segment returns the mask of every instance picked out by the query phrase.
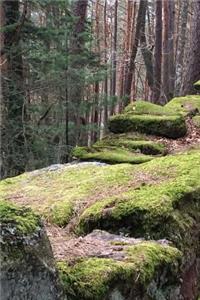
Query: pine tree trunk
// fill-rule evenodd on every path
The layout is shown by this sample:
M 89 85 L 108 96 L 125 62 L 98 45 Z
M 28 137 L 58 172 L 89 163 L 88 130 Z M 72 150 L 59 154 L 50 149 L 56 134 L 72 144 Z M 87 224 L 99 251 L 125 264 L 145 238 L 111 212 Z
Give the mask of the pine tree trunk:
M 162 2 L 159 0 L 157 0 L 156 3 L 156 16 L 155 35 L 155 43 L 154 62 L 154 85 L 153 90 L 152 101 L 155 103 L 159 103 L 160 98 L 161 86 L 161 80 L 162 60 Z
M 135 37 L 134 42 L 132 48 L 131 54 L 129 67 L 128 74 L 126 82 L 125 91 L 126 99 L 126 103 L 124 104 L 128 104 L 130 100 L 131 92 L 131 88 L 132 84 L 133 74 L 135 70 L 135 61 L 137 53 L 138 47 L 139 42 L 141 34 L 141 26 L 144 14 L 145 14 L 145 9 L 146 1 L 140 1 L 137 18 L 136 29 Z
M 70 120 L 73 125 L 69 139 L 70 146 L 78 145 L 81 135 L 81 121 L 80 117 L 81 117 L 80 105 L 83 100 L 84 95 L 83 91 L 84 87 L 84 76 L 83 72 L 84 64 L 80 56 L 84 49 L 85 45 L 84 36 L 83 34 L 85 30 L 85 24 L 87 11 L 88 1 L 86 0 L 77 0 L 73 2 L 72 10 L 73 12 L 74 22 L 71 39 L 70 50 L 69 75 L 69 108 L 70 116 L 71 120 Z
M 188 94 L 194 92 L 193 84 L 198 80 L 200 79 L 200 0 L 193 2 L 194 11 L 193 22 L 190 47 L 189 56 L 189 63 L 186 70 L 184 84 L 183 88 L 183 92 L 184 94 Z
M 2 5 L 4 16 L 4 25 L 12 28 L 4 31 L 4 41 L 3 60 L 5 60 L 6 67 L 2 72 L 2 82 L 3 104 L 5 109 L 6 117 L 5 123 L 1 133 L 2 137 L 3 150 L 2 152 L 3 166 L 2 177 L 13 176 L 24 172 L 26 164 L 25 134 L 24 129 L 25 104 L 23 84 L 23 64 L 20 43 L 20 29 L 17 25 L 19 26 L 20 18 L 19 5 L 19 1 L 13 1 L 3 0 Z
M 189 4 L 188 0 L 182 0 L 181 5 L 180 20 L 177 32 L 178 37 L 177 46 L 176 65 L 176 69 L 175 88 L 175 94 L 176 96 L 180 95 L 182 79 L 183 79 L 183 65 L 185 52 L 186 36 L 187 24 L 188 16 L 188 12 Z

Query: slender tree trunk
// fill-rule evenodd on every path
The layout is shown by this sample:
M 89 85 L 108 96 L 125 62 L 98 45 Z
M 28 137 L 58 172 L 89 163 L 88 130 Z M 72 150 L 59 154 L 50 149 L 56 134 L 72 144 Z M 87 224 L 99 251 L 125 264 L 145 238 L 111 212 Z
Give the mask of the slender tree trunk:
M 162 1 L 158 0 L 156 0 L 156 16 L 155 35 L 155 43 L 154 62 L 154 83 L 152 101 L 155 103 L 159 103 L 160 98 L 161 86 L 161 74 L 162 66 L 161 68 L 162 62 Z
M 4 16 L 4 25 L 13 28 L 4 31 L 4 49 L 3 58 L 6 62 L 6 68 L 2 72 L 2 81 L 3 103 L 6 113 L 6 122 L 2 129 L 3 159 L 3 177 L 16 175 L 23 172 L 25 170 L 26 162 L 25 135 L 24 128 L 25 109 L 23 83 L 23 66 L 20 43 L 20 24 L 19 1 L 13 1 L 3 0 L 2 5 Z
M 126 104 L 128 104 L 130 100 L 131 92 L 131 88 L 132 84 L 133 74 L 135 70 L 135 61 L 137 53 L 138 47 L 139 42 L 141 34 L 141 26 L 143 18 L 143 16 L 145 13 L 145 9 L 146 1 L 140 1 L 137 18 L 136 29 L 135 37 L 134 42 L 132 46 L 132 49 L 131 54 L 129 67 L 127 79 L 126 81 L 125 94 L 127 98 L 126 100 Z
M 145 65 L 146 69 L 146 73 L 148 84 L 150 88 L 153 88 L 153 64 L 152 55 L 152 51 L 147 45 L 145 30 L 145 26 L 147 3 L 145 3 L 145 13 L 144 11 L 141 27 L 141 35 L 140 40 L 141 50 Z
M 174 94 L 175 84 L 175 60 L 174 62 L 175 57 L 175 53 L 174 48 L 175 50 L 174 43 L 175 35 L 174 37 L 175 25 L 175 1 L 169 1 L 169 99 L 173 98 Z
M 200 79 L 200 0 L 196 0 L 198 1 L 194 1 L 193 5 L 194 9 L 193 22 L 191 39 L 189 55 L 189 63 L 186 69 L 183 91 L 184 94 L 188 94 L 194 92 L 193 84 L 198 80 Z
M 81 101 L 83 101 L 84 94 L 83 89 L 84 91 L 84 76 L 83 71 L 85 63 L 81 60 L 80 53 L 84 52 L 85 42 L 84 38 L 85 24 L 87 11 L 88 1 L 86 0 L 77 0 L 73 2 L 73 7 L 72 7 L 74 19 L 74 24 L 72 32 L 70 50 L 69 77 L 69 96 L 70 108 L 71 122 L 73 125 L 72 131 L 70 135 L 70 145 L 73 146 L 78 144 L 81 136 L 81 110 L 80 112 L 81 106 Z
M 164 103 L 166 103 L 168 101 L 169 97 L 169 2 L 170 1 L 166 0 L 163 2 L 164 12 L 164 25 L 163 44 L 163 73 L 163 80 L 162 78 L 163 85 Z
M 176 69 L 175 88 L 175 94 L 176 96 L 180 95 L 182 79 L 183 79 L 183 64 L 185 52 L 186 37 L 187 25 L 188 15 L 189 1 L 187 0 L 182 0 L 181 5 L 180 20 L 177 32 L 178 37 L 177 42 L 177 46 L 176 65 Z

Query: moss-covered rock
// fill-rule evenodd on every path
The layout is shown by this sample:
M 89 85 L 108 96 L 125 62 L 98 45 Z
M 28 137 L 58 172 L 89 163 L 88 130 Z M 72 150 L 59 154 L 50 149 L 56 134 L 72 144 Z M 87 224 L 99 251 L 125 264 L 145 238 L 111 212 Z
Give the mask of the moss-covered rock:
M 73 157 L 75 157 L 83 161 L 97 161 L 104 162 L 110 164 L 125 163 L 138 164 L 146 162 L 151 160 L 154 157 L 147 155 L 145 155 L 127 150 L 122 148 L 109 146 L 107 147 L 96 146 L 92 147 L 75 147 L 72 153 Z
M 142 115 L 133 115 L 128 113 L 126 114 L 122 114 L 111 117 L 109 121 L 109 128 L 111 132 L 116 133 L 122 133 L 132 131 L 137 131 L 142 133 L 156 135 L 171 138 L 176 138 L 181 137 L 185 135 L 187 130 L 184 118 L 180 116 L 164 116 Z
M 93 201 L 95 190 L 95 199 L 98 200 L 104 197 L 104 193 L 107 195 L 115 194 L 119 187 L 126 189 L 132 179 L 132 166 L 123 164 L 110 166 L 102 166 L 95 163 L 80 163 L 80 164 L 69 166 L 67 165 L 60 168 L 40 170 L 28 173 L 25 173 L 16 177 L 7 179 L 0 182 L 0 199 L 4 200 L 4 199 L 30 207 L 44 218 L 56 225 L 63 226 L 67 224 L 74 215 L 78 213 L 79 209 L 85 206 L 87 202 Z
M 132 138 L 132 139 L 125 135 L 112 135 L 104 138 L 93 145 L 94 148 L 113 147 L 120 147 L 124 149 L 127 149 L 132 152 L 137 152 L 149 155 L 163 155 L 167 153 L 167 150 L 165 145 L 161 143 L 152 141 L 150 140 L 134 140 L 134 138 Z
M 151 115 L 161 115 L 159 116 L 168 115 L 174 115 L 174 111 L 169 108 L 167 108 L 164 106 L 154 104 L 150 102 L 139 100 L 141 101 L 136 101 L 130 104 L 124 109 L 124 113 L 126 114 L 127 113 L 133 115 L 142 115 L 146 114 Z
M 174 113 L 179 113 L 183 115 L 190 115 L 192 116 L 196 114 L 200 111 L 200 95 L 189 95 L 182 97 L 178 97 L 174 98 L 164 106 L 168 109 L 174 110 Z
M 58 279 L 56 273 L 53 257 L 49 241 L 48 241 L 45 230 L 38 216 L 33 213 L 30 209 L 25 208 L 21 208 L 1 200 L 0 205 L 1 231 L 1 255 L 0 259 L 1 269 L 0 279 L 1 283 L 1 296 L 3 300 L 32 299 L 43 299 L 51 300 L 60 299 L 61 291 L 58 285 Z
M 96 232 L 76 242 L 77 246 L 81 249 L 86 249 L 85 257 L 76 257 L 76 261 L 70 264 L 64 261 L 58 263 L 58 267 L 61 281 L 64 288 L 70 299 L 96 300 L 109 299 L 144 299 L 144 297 L 152 297 L 152 299 L 168 299 L 173 295 L 173 299 L 177 299 L 175 295 L 180 286 L 178 271 L 180 271 L 180 263 L 182 256 L 180 251 L 164 243 L 149 241 L 149 242 L 112 235 L 105 232 Z M 96 248 L 92 247 L 88 250 L 88 246 L 93 244 Z M 100 255 L 99 248 L 104 249 Z
M 144 181 L 140 187 L 134 186 L 127 191 L 121 193 L 116 196 L 105 199 L 92 205 L 84 211 L 80 218 L 79 228 L 81 232 L 89 232 L 95 228 L 100 228 L 116 232 L 123 231 L 135 236 L 141 236 L 154 239 L 166 238 L 172 241 L 181 247 L 186 249 L 186 244 L 190 245 L 193 238 L 192 228 L 200 224 L 200 154 L 198 150 L 191 153 L 165 157 L 156 159 L 141 166 L 139 172 L 143 174 Z M 150 174 L 158 179 L 153 183 L 148 181 Z

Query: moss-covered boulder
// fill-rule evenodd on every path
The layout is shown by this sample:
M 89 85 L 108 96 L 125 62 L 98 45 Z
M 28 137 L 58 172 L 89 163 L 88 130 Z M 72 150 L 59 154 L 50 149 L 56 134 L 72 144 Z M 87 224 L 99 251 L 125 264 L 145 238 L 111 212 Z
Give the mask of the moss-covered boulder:
M 96 143 L 92 146 L 98 149 L 100 147 L 120 147 L 124 149 L 128 149 L 130 151 L 134 153 L 140 153 L 148 155 L 164 155 L 167 153 L 167 149 L 165 145 L 163 143 L 152 141 L 147 139 L 149 138 L 144 136 L 142 140 L 139 140 L 136 135 L 136 138 L 134 138 L 134 135 L 122 134 L 115 134 L 104 137 L 101 141 L 96 142 Z
M 191 239 L 195 238 L 193 231 L 194 226 L 200 226 L 200 154 L 198 150 L 190 153 L 173 156 L 169 156 L 157 159 L 140 166 L 140 169 L 135 168 L 134 172 L 144 178 L 140 186 L 133 184 L 130 189 L 115 196 L 105 198 L 101 201 L 96 202 L 85 210 L 80 217 L 79 229 L 83 232 L 87 233 L 96 228 L 100 228 L 117 232 L 127 232 L 136 237 L 143 237 L 155 239 L 166 238 L 183 248 L 191 244 Z M 154 183 L 149 178 L 155 178 Z
M 49 241 L 47 238 L 45 230 L 38 216 L 33 213 L 29 208 L 21 208 L 4 201 L 0 201 L 1 236 L 1 255 L 0 259 L 1 269 L 0 279 L 1 285 L 1 299 L 6 300 L 14 299 L 15 300 L 19 299 L 50 300 L 61 299 L 60 289 L 58 285 L 58 280 L 56 272 L 52 253 Z
M 130 150 L 123 148 L 107 146 L 108 147 L 94 146 L 92 147 L 78 147 L 74 148 L 72 153 L 73 157 L 74 157 L 82 161 L 97 161 L 104 162 L 110 164 L 125 163 L 138 164 L 146 162 L 151 160 L 153 157 L 149 155 L 144 155 L 139 152 L 140 153 L 130 151 Z
M 141 101 L 136 101 L 130 104 L 124 109 L 124 113 L 126 114 L 127 113 L 133 115 L 161 115 L 159 116 L 168 115 L 174 115 L 174 111 L 171 109 L 164 106 L 154 104 L 150 102 L 139 100 Z
M 122 133 L 132 131 L 136 131 L 142 133 L 156 135 L 171 138 L 178 138 L 183 136 L 186 134 L 187 130 L 184 118 L 178 115 L 174 116 L 170 116 L 148 115 L 136 115 L 128 113 L 125 114 L 121 114 L 111 117 L 109 121 L 109 130 L 114 133 Z
M 184 116 L 188 116 L 186 115 L 193 116 L 199 113 L 200 111 L 200 95 L 189 95 L 182 97 L 178 97 L 174 98 L 169 102 L 165 105 L 165 108 L 170 109 L 174 111 L 174 113 L 178 113 L 183 115 Z
M 65 260 L 58 262 L 58 267 L 61 281 L 64 289 L 69 296 L 69 299 L 95 300 L 122 299 L 136 299 L 140 300 L 145 299 L 180 299 L 181 295 L 180 264 L 182 258 L 182 254 L 179 250 L 168 245 L 166 241 L 155 242 L 153 241 L 145 241 L 114 235 L 101 231 L 95 231 L 84 238 L 72 240 L 69 246 L 75 250 L 71 253 L 72 257 L 68 256 Z

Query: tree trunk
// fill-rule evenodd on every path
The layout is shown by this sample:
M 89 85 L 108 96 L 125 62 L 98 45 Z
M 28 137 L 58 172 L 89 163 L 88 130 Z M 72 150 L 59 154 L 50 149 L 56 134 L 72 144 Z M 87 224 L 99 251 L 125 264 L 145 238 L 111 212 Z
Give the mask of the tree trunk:
M 155 103 L 159 103 L 160 97 L 161 87 L 161 83 L 162 57 L 162 1 L 158 0 L 156 2 L 156 16 L 155 35 L 155 43 L 154 62 L 154 79 L 153 96 L 152 101 Z
M 182 79 L 183 79 L 183 65 L 185 52 L 186 36 L 187 25 L 188 15 L 189 1 L 187 0 L 182 0 L 181 4 L 182 4 L 181 8 L 180 17 L 180 21 L 177 32 L 178 37 L 177 46 L 176 66 L 176 70 L 175 87 L 175 94 L 176 96 L 180 95 Z
M 81 134 L 81 119 L 80 121 L 81 113 L 81 101 L 83 100 L 84 78 L 83 67 L 84 69 L 84 59 L 79 55 L 84 52 L 85 42 L 84 35 L 87 10 L 88 2 L 87 0 L 75 0 L 72 7 L 73 12 L 74 22 L 71 39 L 70 50 L 69 75 L 69 110 L 71 119 L 72 129 L 70 134 L 69 139 L 70 146 L 78 145 Z
M 200 79 L 200 0 L 196 1 L 194 1 L 193 5 L 194 9 L 193 24 L 191 37 L 191 41 L 190 45 L 191 45 L 189 53 L 189 63 L 186 69 L 183 91 L 184 94 L 188 94 L 194 92 L 193 84 L 198 80 Z
M 170 1 L 166 0 L 163 2 L 164 12 L 164 24 L 163 43 L 163 71 L 162 69 L 163 76 L 162 80 L 163 84 L 163 89 L 164 103 L 168 102 L 169 96 L 169 2 Z
M 132 48 L 131 54 L 129 67 L 128 74 L 126 82 L 125 91 L 126 99 L 126 103 L 124 104 L 128 104 L 130 100 L 131 90 L 133 75 L 133 74 L 135 70 L 135 61 L 137 53 L 138 47 L 139 42 L 141 34 L 141 26 L 144 14 L 145 14 L 146 1 L 140 1 L 137 18 L 136 29 L 135 37 L 134 42 Z
M 25 108 L 23 82 L 23 66 L 20 43 L 20 24 L 19 1 L 10 1 L 6 0 L 2 2 L 2 6 L 4 14 L 4 25 L 13 29 L 5 29 L 4 36 L 4 45 L 3 58 L 6 62 L 6 68 L 2 72 L 2 81 L 3 105 L 5 109 L 6 117 L 6 122 L 2 129 L 2 136 L 3 152 L 2 150 L 3 168 L 2 177 L 13 176 L 24 172 L 26 164 L 25 134 L 24 126 Z
M 145 6 L 145 13 L 144 11 L 141 27 L 141 36 L 140 38 L 141 50 L 145 65 L 146 69 L 146 71 L 147 81 L 150 88 L 153 88 L 153 66 L 152 55 L 152 51 L 147 45 L 145 30 L 146 11 L 147 5 L 146 3 Z

